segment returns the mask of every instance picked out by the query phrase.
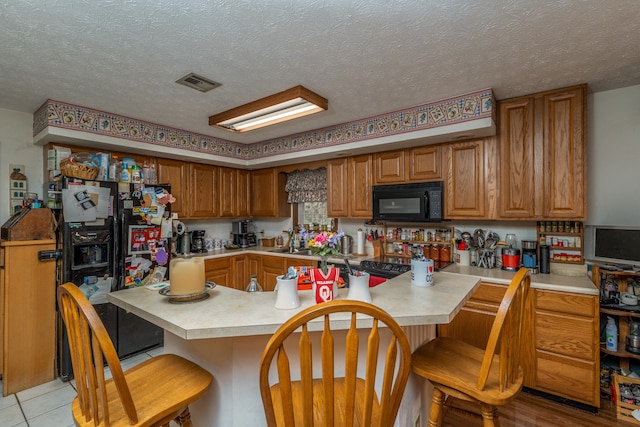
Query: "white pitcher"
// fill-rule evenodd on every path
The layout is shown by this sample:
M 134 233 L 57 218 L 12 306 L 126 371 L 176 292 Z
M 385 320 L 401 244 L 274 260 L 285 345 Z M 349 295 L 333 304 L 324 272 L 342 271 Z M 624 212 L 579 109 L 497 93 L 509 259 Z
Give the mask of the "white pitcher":
M 369 283 L 370 275 L 367 273 L 362 273 L 359 275 L 349 275 L 349 288 L 348 292 L 347 299 L 356 300 L 371 303 L 372 299 L 369 288 Z
M 299 307 L 301 304 L 298 293 L 298 278 L 286 279 L 282 276 L 276 276 L 277 285 L 276 286 L 276 298 L 275 307 L 279 309 L 293 309 Z

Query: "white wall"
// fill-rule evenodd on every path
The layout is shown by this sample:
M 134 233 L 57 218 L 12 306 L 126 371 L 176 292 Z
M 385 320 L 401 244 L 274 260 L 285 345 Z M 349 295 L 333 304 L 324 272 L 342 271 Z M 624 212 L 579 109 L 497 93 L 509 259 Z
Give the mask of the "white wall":
M 24 165 L 27 178 L 29 191 L 37 193 L 41 199 L 46 196 L 43 192 L 43 151 L 42 147 L 34 145 L 32 133 L 33 125 L 33 115 L 6 109 L 0 109 L 0 224 L 4 223 L 10 216 L 9 207 L 9 180 L 11 171 L 8 165 L 13 164 Z
M 588 99 L 588 224 L 603 225 L 640 226 L 640 85 L 591 94 Z

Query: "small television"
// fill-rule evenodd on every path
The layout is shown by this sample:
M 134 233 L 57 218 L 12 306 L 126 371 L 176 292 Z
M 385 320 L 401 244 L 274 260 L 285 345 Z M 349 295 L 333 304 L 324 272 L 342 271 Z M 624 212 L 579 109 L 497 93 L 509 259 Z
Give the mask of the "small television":
M 640 266 L 640 227 L 606 226 L 585 225 L 584 231 L 585 247 L 585 260 L 597 263 L 601 263 L 622 264 L 636 266 Z

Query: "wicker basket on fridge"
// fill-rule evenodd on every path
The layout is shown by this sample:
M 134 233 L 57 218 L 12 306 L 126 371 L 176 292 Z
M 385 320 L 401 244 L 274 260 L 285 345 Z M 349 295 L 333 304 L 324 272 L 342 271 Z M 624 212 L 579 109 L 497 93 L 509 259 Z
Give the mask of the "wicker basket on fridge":
M 99 171 L 97 167 L 80 162 L 72 161 L 72 158 L 68 158 L 60 161 L 60 169 L 63 175 L 71 177 L 90 180 L 95 179 Z

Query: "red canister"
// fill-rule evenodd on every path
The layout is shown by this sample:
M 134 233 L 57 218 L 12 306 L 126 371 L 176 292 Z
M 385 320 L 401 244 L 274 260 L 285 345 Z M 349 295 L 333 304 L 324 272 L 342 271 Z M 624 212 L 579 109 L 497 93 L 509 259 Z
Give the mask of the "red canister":
M 520 249 L 507 248 L 502 251 L 502 269 L 511 271 L 515 271 L 519 269 L 520 265 Z

